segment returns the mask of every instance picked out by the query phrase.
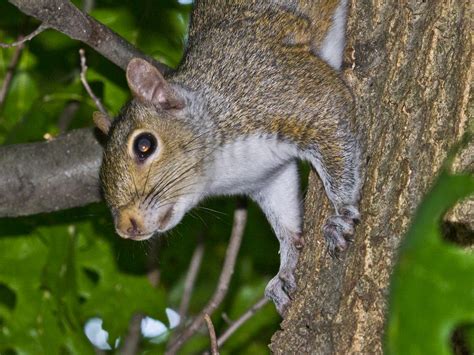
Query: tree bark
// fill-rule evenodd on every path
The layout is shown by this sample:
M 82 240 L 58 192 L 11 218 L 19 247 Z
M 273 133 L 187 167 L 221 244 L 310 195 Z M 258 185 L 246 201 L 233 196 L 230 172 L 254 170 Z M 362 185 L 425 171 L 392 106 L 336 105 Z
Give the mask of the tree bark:
M 8 217 L 28 215 L 59 210 L 86 205 L 101 200 L 98 174 L 102 155 L 102 148 L 92 129 L 81 129 L 66 134 L 50 141 L 0 147 L 0 217 Z
M 364 165 L 365 182 L 361 202 L 362 222 L 357 228 L 355 241 L 340 262 L 327 255 L 320 228 L 330 209 L 318 178 L 312 173 L 307 199 L 305 221 L 305 248 L 298 265 L 298 291 L 286 318 L 281 325 L 282 329 L 273 336 L 270 347 L 276 354 L 363 354 L 382 353 L 389 278 L 396 256 L 397 247 L 409 224 L 415 208 L 433 180 L 449 149 L 468 128 L 472 52 L 469 1 L 431 1 L 385 2 L 353 1 L 348 25 L 347 66 L 343 74 L 356 99 L 356 119 L 364 149 Z M 471 145 L 468 156 L 471 166 L 473 157 Z

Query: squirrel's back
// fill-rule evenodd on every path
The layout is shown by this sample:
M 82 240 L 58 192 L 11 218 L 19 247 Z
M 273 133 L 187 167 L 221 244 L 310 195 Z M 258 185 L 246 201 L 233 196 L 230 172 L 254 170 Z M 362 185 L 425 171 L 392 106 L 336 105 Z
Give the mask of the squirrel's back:
M 352 108 L 352 98 L 335 69 L 312 50 L 310 35 L 313 31 L 307 14 L 316 10 L 311 2 L 278 0 L 257 2 L 238 0 L 197 0 L 192 22 L 188 49 L 182 64 L 171 80 L 183 84 L 193 91 L 202 93 L 211 100 L 206 101 L 220 131 L 241 133 L 242 129 L 248 132 L 265 131 L 280 131 L 290 123 L 295 127 L 301 129 L 317 115 L 317 123 L 322 126 L 332 126 L 338 122 L 334 117 L 344 117 Z M 326 1 L 333 8 L 338 6 L 335 1 Z M 329 28 L 332 26 L 320 23 L 321 28 Z M 228 130 L 230 124 L 239 126 Z
M 320 57 L 335 69 L 339 70 L 342 63 L 344 44 L 347 7 L 347 0 L 196 0 L 189 35 L 191 40 L 200 33 L 217 24 L 224 24 L 242 20 L 250 14 L 258 15 L 258 13 L 279 12 L 286 14 L 293 18 L 297 18 L 301 24 L 292 26 L 292 33 L 287 37 L 288 44 L 299 45 L 306 45 L 312 52 Z

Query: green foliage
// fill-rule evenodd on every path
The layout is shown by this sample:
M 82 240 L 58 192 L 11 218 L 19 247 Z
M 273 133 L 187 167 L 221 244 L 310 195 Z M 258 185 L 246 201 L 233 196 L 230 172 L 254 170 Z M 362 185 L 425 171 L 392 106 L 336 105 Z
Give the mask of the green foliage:
M 13 348 L 19 352 L 57 354 L 64 348 L 73 353 L 87 353 L 91 351 L 82 329 L 86 319 L 96 316 L 103 318 L 112 339 L 125 332 L 133 312 L 141 311 L 151 315 L 165 307 L 165 293 L 160 289 L 154 289 L 145 278 L 123 273 L 117 269 L 114 254 L 106 240 L 94 238 L 95 234 L 90 221 L 84 222 L 65 225 L 57 224 L 35 228 L 29 235 L 3 235 L 0 239 L 0 283 L 7 289 L 14 293 L 14 301 L 9 303 L 3 299 L 0 316 L 3 324 L 0 345 Z
M 454 330 L 470 322 L 471 326 L 466 328 L 465 333 L 473 351 L 474 302 L 474 255 L 442 238 L 441 220 L 445 212 L 459 200 L 474 194 L 474 177 L 469 174 L 450 174 L 446 166 L 441 172 L 436 182 L 420 206 L 409 231 L 405 237 L 400 250 L 399 260 L 391 281 L 391 298 L 386 340 L 386 349 L 388 354 L 450 354 L 450 340 Z
M 205 234 L 205 255 L 190 306 L 191 315 L 199 312 L 213 293 L 221 268 L 232 223 L 233 200 L 211 200 L 204 206 L 218 212 L 199 208 L 169 235 L 158 238 L 158 251 L 150 243 L 123 241 L 115 235 L 111 218 L 105 206 L 100 204 L 58 213 L 14 219 L 0 219 L 0 353 L 37 354 L 91 354 L 95 351 L 82 329 L 89 318 L 98 317 L 104 320 L 103 326 L 108 332 L 111 347 L 118 337 L 124 339 L 131 316 L 138 311 L 166 323 L 165 307 L 178 308 L 188 265 L 199 234 Z M 89 126 L 95 106 L 80 83 L 79 48 L 85 47 L 88 67 L 87 78 L 93 90 L 112 114 L 116 114 L 129 97 L 123 71 L 87 47 L 53 30 L 47 30 L 26 44 L 15 72 L 6 100 L 0 108 L 0 144 L 14 144 L 42 140 L 45 134 L 59 135 L 63 113 L 74 103 L 77 110 L 65 115 L 72 118 L 67 130 Z M 91 15 L 103 22 L 149 55 L 172 66 L 178 65 L 184 46 L 190 6 L 179 5 L 175 0 L 147 0 L 136 2 L 121 0 L 97 0 Z M 251 206 L 249 222 L 234 276 L 227 298 L 213 318 L 219 335 L 227 326 L 220 316 L 224 311 L 232 318 L 237 318 L 260 298 L 265 284 L 278 270 L 278 244 L 263 216 L 256 206 Z M 267 345 L 280 320 L 272 305 L 267 305 L 249 322 L 241 328 L 222 350 L 222 354 L 268 353 Z M 13 42 L 20 33 L 25 34 L 37 27 L 37 22 L 23 15 L 7 2 L 3 0 L 0 4 L 0 42 Z M 200 334 L 193 339 L 182 353 L 195 353 L 209 346 L 207 334 Z M 0 49 L 0 84 L 4 78 L 16 49 Z M 159 286 L 154 288 L 149 283 L 146 274 L 150 264 L 156 265 L 160 273 Z M 142 340 L 143 353 L 157 354 L 163 350 L 164 345 Z M 83 1 L 72 1 L 80 7 Z

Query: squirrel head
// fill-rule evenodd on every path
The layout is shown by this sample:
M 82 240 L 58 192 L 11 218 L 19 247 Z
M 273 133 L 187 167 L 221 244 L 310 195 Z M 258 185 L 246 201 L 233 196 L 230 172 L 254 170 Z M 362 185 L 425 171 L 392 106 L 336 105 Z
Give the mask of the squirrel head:
M 97 125 L 107 136 L 100 174 L 104 195 L 113 215 L 116 231 L 122 237 L 137 240 L 147 239 L 157 232 L 163 232 L 172 228 L 179 223 L 186 212 L 198 202 L 202 185 L 203 163 L 207 153 L 202 149 L 203 143 L 186 121 L 186 101 L 172 85 L 167 82 L 154 66 L 141 59 L 132 59 L 127 68 L 127 81 L 134 97 L 132 101 L 123 108 L 121 114 L 110 124 L 106 123 L 107 118 L 97 112 L 93 117 Z

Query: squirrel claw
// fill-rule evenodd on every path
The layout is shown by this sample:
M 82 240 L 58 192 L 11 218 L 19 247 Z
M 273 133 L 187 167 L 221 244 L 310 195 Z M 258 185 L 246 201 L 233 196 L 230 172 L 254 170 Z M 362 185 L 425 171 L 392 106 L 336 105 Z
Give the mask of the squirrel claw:
M 297 287 L 295 278 L 293 273 L 289 270 L 281 270 L 268 284 L 265 290 L 266 297 L 271 299 L 274 303 L 279 314 L 284 317 L 289 306 L 292 300 L 291 295 L 295 292 Z
M 354 226 L 360 217 L 358 210 L 352 206 L 346 206 L 342 209 L 343 215 L 335 215 L 328 218 L 328 219 L 323 227 L 323 234 L 327 242 L 329 255 L 334 258 L 340 259 L 340 254 L 346 250 L 349 243 L 353 243 Z

